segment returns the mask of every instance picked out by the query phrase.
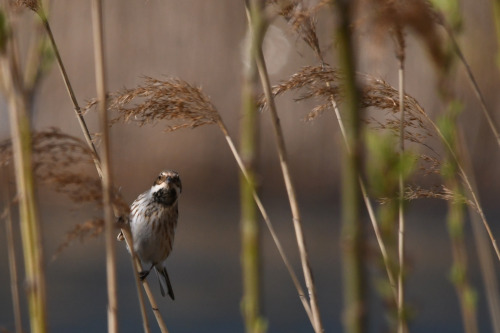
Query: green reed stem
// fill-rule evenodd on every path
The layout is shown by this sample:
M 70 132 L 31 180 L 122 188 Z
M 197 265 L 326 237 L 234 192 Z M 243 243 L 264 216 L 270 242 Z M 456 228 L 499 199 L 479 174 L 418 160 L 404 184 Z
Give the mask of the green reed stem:
M 17 264 L 14 241 L 14 236 L 11 209 L 11 196 L 9 192 L 9 185 L 6 175 L 7 171 L 7 167 L 2 167 L 2 182 L 4 183 L 3 194 L 5 204 L 5 215 L 3 216 L 5 220 L 6 238 L 9 266 L 12 300 L 16 333 L 23 333 L 20 301 L 20 297 L 18 285 L 18 271 Z
M 363 254 L 364 238 L 360 216 L 361 207 L 361 195 L 358 180 L 361 168 L 361 118 L 359 104 L 359 93 L 355 78 L 355 60 L 350 30 L 351 18 L 351 3 L 347 0 L 335 0 L 333 9 L 338 13 L 336 33 L 340 66 L 345 74 L 344 80 L 345 92 L 345 115 L 344 119 L 347 148 L 343 148 L 342 163 L 342 227 L 341 240 L 343 263 L 343 289 L 344 307 L 343 322 L 345 333 L 360 333 L 366 331 L 366 313 L 364 309 L 366 299 L 365 292 L 365 274 L 363 270 Z
M 35 192 L 34 176 L 32 166 L 32 144 L 30 123 L 27 110 L 25 95 L 21 73 L 16 59 L 17 47 L 14 39 L 10 39 L 6 52 L 1 55 L 1 68 L 8 101 L 14 158 L 14 162 L 19 210 L 26 279 L 26 289 L 28 301 L 31 332 L 36 333 L 43 333 L 47 331 L 46 287 L 43 254 L 42 238 L 38 215 L 38 210 Z
M 258 159 L 258 137 L 259 129 L 258 112 L 256 103 L 258 75 L 255 62 L 251 61 L 243 73 L 242 104 L 240 127 L 241 131 L 240 151 L 242 160 L 246 168 L 249 182 L 242 174 L 240 178 L 241 224 L 242 253 L 241 254 L 243 286 L 242 311 L 245 323 L 245 329 L 247 333 L 257 333 L 265 331 L 265 323 L 260 312 L 261 295 L 260 252 L 259 224 L 257 206 L 253 198 L 253 193 L 256 187 L 255 180 L 257 172 L 256 167 Z M 252 34 L 248 44 L 249 59 L 252 59 L 256 50 L 257 38 Z M 252 1 L 251 6 L 256 6 L 256 1 Z M 253 27 L 248 27 L 250 33 Z

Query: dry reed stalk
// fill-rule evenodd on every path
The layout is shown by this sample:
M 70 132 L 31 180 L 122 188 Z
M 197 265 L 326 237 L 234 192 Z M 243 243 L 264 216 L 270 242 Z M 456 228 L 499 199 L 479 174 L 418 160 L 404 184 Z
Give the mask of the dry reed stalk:
M 8 256 L 12 298 L 15 326 L 16 333 L 23 333 L 19 291 L 18 284 L 18 273 L 16 256 L 14 242 L 14 236 L 12 224 L 11 207 L 11 203 L 9 191 L 9 186 L 6 175 L 8 168 L 0 166 L 2 176 L 1 179 L 4 184 L 3 195 L 6 205 L 3 213 L 0 219 L 4 219 L 5 223 L 7 250 Z
M 40 17 L 43 26 L 49 38 L 50 44 L 52 48 L 62 77 L 69 96 L 73 105 L 75 113 L 85 139 L 88 145 L 94 153 L 94 162 L 98 173 L 102 178 L 102 173 L 101 166 L 95 146 L 79 105 L 75 94 L 67 73 L 56 43 L 49 23 L 47 14 L 42 3 L 38 0 L 18 0 L 18 3 L 32 10 Z
M 404 190 L 405 188 L 403 170 L 401 168 L 399 176 L 399 187 L 398 228 L 398 258 L 399 262 L 398 283 L 398 299 L 397 303 L 398 317 L 398 333 L 404 333 L 407 331 L 406 320 L 404 312 L 404 284 L 405 256 L 405 231 L 404 208 Z M 405 42 L 403 34 L 403 29 L 398 21 L 394 24 L 394 38 L 396 42 L 396 55 L 399 65 L 398 72 L 400 116 L 399 141 L 400 164 L 403 165 L 403 157 L 405 150 L 405 110 L 404 105 L 405 87 L 404 83 L 405 75 Z
M 435 17 L 438 24 L 442 25 L 446 32 L 456 55 L 463 65 L 466 71 L 468 81 L 476 97 L 480 103 L 481 109 L 486 120 L 494 136 L 500 149 L 500 135 L 494 120 L 491 113 L 486 105 L 486 102 L 481 91 L 473 73 L 455 37 L 452 27 L 448 23 L 442 14 L 436 12 Z M 496 5 L 496 12 L 500 7 L 500 6 Z M 497 4 L 498 0 L 493 2 Z M 500 331 L 500 324 L 498 328 Z
M 104 48 L 102 4 L 100 0 L 94 0 L 92 3 L 92 19 L 94 51 L 96 82 L 96 86 L 99 103 L 98 102 L 100 124 L 102 135 L 102 181 L 105 231 L 106 264 L 107 280 L 108 304 L 108 333 L 118 333 L 118 298 L 116 268 L 116 257 L 114 230 L 114 220 L 112 204 L 112 172 L 108 118 L 106 102 L 106 74 L 104 58 Z
M 254 36 L 258 41 L 254 55 L 254 61 L 256 62 L 263 90 L 266 97 L 273 126 L 278 153 L 283 176 L 293 218 L 293 222 L 305 281 L 309 296 L 309 300 L 315 332 L 323 332 L 323 328 L 317 300 L 316 288 L 312 274 L 303 232 L 299 208 L 288 164 L 284 138 L 272 92 L 272 90 L 265 61 L 262 50 L 262 41 L 264 34 L 266 22 L 260 8 L 249 8 L 247 3 L 247 17 L 250 28 Z
M 119 115 L 111 120 L 112 125 L 118 122 L 134 122 L 141 126 L 148 124 L 154 124 L 162 120 L 175 123 L 166 127 L 165 131 L 172 131 L 184 128 L 193 128 L 204 125 L 216 124 L 221 131 L 246 181 L 251 182 L 248 172 L 237 150 L 226 126 L 215 107 L 201 89 L 193 86 L 180 79 L 167 78 L 163 80 L 145 77 L 144 84 L 132 89 L 126 89 L 110 94 L 108 107 L 109 111 L 116 111 Z M 259 209 L 273 240 L 295 286 L 300 299 L 312 324 L 312 317 L 310 307 L 299 281 L 285 253 L 265 208 L 255 190 L 252 195 Z M 88 110 L 96 105 L 96 100 L 91 100 L 84 109 Z
M 271 88 L 267 71 L 263 57 L 262 52 L 260 52 L 257 61 L 261 78 L 265 93 L 271 102 L 270 106 L 272 122 L 275 130 L 275 138 L 277 143 L 282 171 L 293 217 L 293 223 L 295 231 L 301 259 L 302 267 L 306 284 L 308 291 L 313 321 L 316 332 L 323 332 L 323 329 L 317 299 L 316 289 L 308 258 L 307 247 L 305 243 L 305 238 L 303 233 L 300 212 L 291 176 L 288 165 L 287 156 L 284 139 L 276 109 L 271 92 Z

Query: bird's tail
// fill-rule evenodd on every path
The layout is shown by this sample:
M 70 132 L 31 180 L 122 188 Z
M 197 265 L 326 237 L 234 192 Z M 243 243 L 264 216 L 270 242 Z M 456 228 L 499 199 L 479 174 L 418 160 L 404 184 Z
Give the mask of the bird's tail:
M 162 266 L 158 267 L 155 267 L 155 271 L 156 271 L 160 286 L 160 288 L 162 296 L 165 296 L 164 283 L 165 283 L 167 288 L 168 294 L 171 298 L 173 301 L 175 298 L 172 286 L 167 272 L 166 267 L 160 267 Z M 162 276 L 164 281 L 160 278 L 160 274 Z

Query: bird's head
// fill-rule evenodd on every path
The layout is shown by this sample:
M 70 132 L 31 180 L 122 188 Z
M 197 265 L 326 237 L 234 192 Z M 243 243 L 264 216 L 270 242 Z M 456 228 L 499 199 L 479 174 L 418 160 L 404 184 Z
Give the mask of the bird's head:
M 151 191 L 156 200 L 167 205 L 170 205 L 176 202 L 177 199 L 182 191 L 182 186 L 180 178 L 176 171 L 168 170 L 160 172 L 160 173 L 155 180 L 151 189 Z

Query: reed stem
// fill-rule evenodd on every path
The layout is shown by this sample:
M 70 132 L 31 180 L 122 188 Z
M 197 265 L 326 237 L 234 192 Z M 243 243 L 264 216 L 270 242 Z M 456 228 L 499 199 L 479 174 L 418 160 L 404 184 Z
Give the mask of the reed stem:
M 27 293 L 31 332 L 36 333 L 46 333 L 47 327 L 46 288 L 43 255 L 43 251 L 41 230 L 39 222 L 32 163 L 32 145 L 30 123 L 26 106 L 26 102 L 20 69 L 15 58 L 17 51 L 15 40 L 11 39 L 6 54 L 2 54 L 0 58 L 3 81 L 5 85 L 9 108 L 10 127 L 12 135 L 12 142 L 14 154 L 14 162 L 17 190 L 17 196 L 19 200 L 19 209 L 22 241 L 25 266 Z
M 257 207 L 252 194 L 257 190 L 255 181 L 257 173 L 256 169 L 258 160 L 258 143 L 259 125 L 256 101 L 257 91 L 257 70 L 255 62 L 251 61 L 244 71 L 243 76 L 241 121 L 240 126 L 241 131 L 240 149 L 242 160 L 246 168 L 249 181 L 242 174 L 240 178 L 241 229 L 242 250 L 241 254 L 243 287 L 242 310 L 245 323 L 245 329 L 247 333 L 257 333 L 265 331 L 265 323 L 260 313 L 261 280 L 260 267 L 260 234 Z M 248 47 L 249 59 L 252 59 L 256 49 L 256 40 L 252 34 Z
M 2 180 L 4 184 L 3 195 L 6 204 L 5 207 L 5 215 L 3 216 L 5 220 L 6 238 L 8 256 L 11 287 L 12 300 L 16 333 L 23 333 L 19 290 L 18 285 L 18 272 L 14 240 L 14 236 L 11 209 L 11 203 L 9 190 L 9 186 L 6 175 L 7 171 L 7 167 L 2 167 Z
M 405 333 L 406 329 L 406 321 L 404 307 L 404 281 L 405 259 L 405 230 L 404 207 L 404 182 L 403 157 L 405 150 L 405 108 L 404 103 L 405 89 L 404 80 L 405 76 L 404 65 L 405 58 L 404 43 L 401 30 L 398 29 L 400 36 L 398 46 L 397 56 L 399 64 L 398 74 L 399 80 L 400 131 L 399 136 L 399 149 L 400 159 L 399 182 L 399 189 L 398 228 L 398 258 L 399 262 L 398 283 L 398 297 L 397 301 L 398 319 L 398 333 Z
M 37 13 L 42 20 L 43 25 L 46 31 L 48 36 L 62 77 L 68 94 L 73 105 L 74 111 L 83 134 L 86 141 L 89 147 L 94 154 L 94 161 L 98 174 L 102 179 L 102 169 L 98 154 L 83 115 L 67 73 L 52 32 L 47 16 L 46 16 L 42 7 L 41 6 Z
M 341 241 L 343 261 L 343 276 L 344 308 L 343 321 L 345 332 L 352 333 L 360 333 L 366 331 L 366 312 L 364 308 L 366 302 L 365 289 L 365 275 L 363 267 L 363 254 L 364 238 L 360 216 L 361 193 L 358 184 L 361 167 L 361 117 L 359 105 L 359 93 L 355 77 L 355 59 L 350 31 L 351 17 L 351 2 L 346 0 L 333 1 L 337 16 L 336 36 L 338 40 L 338 49 L 340 66 L 345 74 L 344 80 L 345 92 L 345 122 L 346 146 L 343 150 L 342 163 L 342 228 Z
M 116 264 L 115 238 L 113 234 L 115 230 L 115 223 L 113 213 L 111 193 L 113 188 L 112 183 L 112 173 L 109 130 L 107 110 L 106 91 L 106 76 L 104 58 L 103 24 L 102 5 L 101 0 L 92 0 L 92 14 L 95 64 L 97 94 L 99 102 L 99 116 L 102 135 L 102 180 L 105 233 L 107 282 L 108 302 L 108 333 L 118 333 L 118 296 L 117 287 Z
M 256 8 L 255 10 L 250 10 L 249 20 L 253 29 L 253 34 L 260 34 L 260 37 L 254 37 L 260 39 L 258 52 L 255 54 L 255 58 L 261 82 L 268 105 L 275 136 L 280 163 L 292 214 L 294 227 L 305 281 L 309 296 L 309 300 L 315 332 L 323 332 L 323 327 L 321 321 L 320 313 L 317 300 L 316 289 L 310 266 L 304 234 L 303 233 L 299 207 L 296 197 L 296 193 L 290 174 L 283 134 L 276 108 L 266 65 L 262 51 L 262 41 L 264 34 L 264 28 L 265 24 L 264 19 L 260 10 Z

